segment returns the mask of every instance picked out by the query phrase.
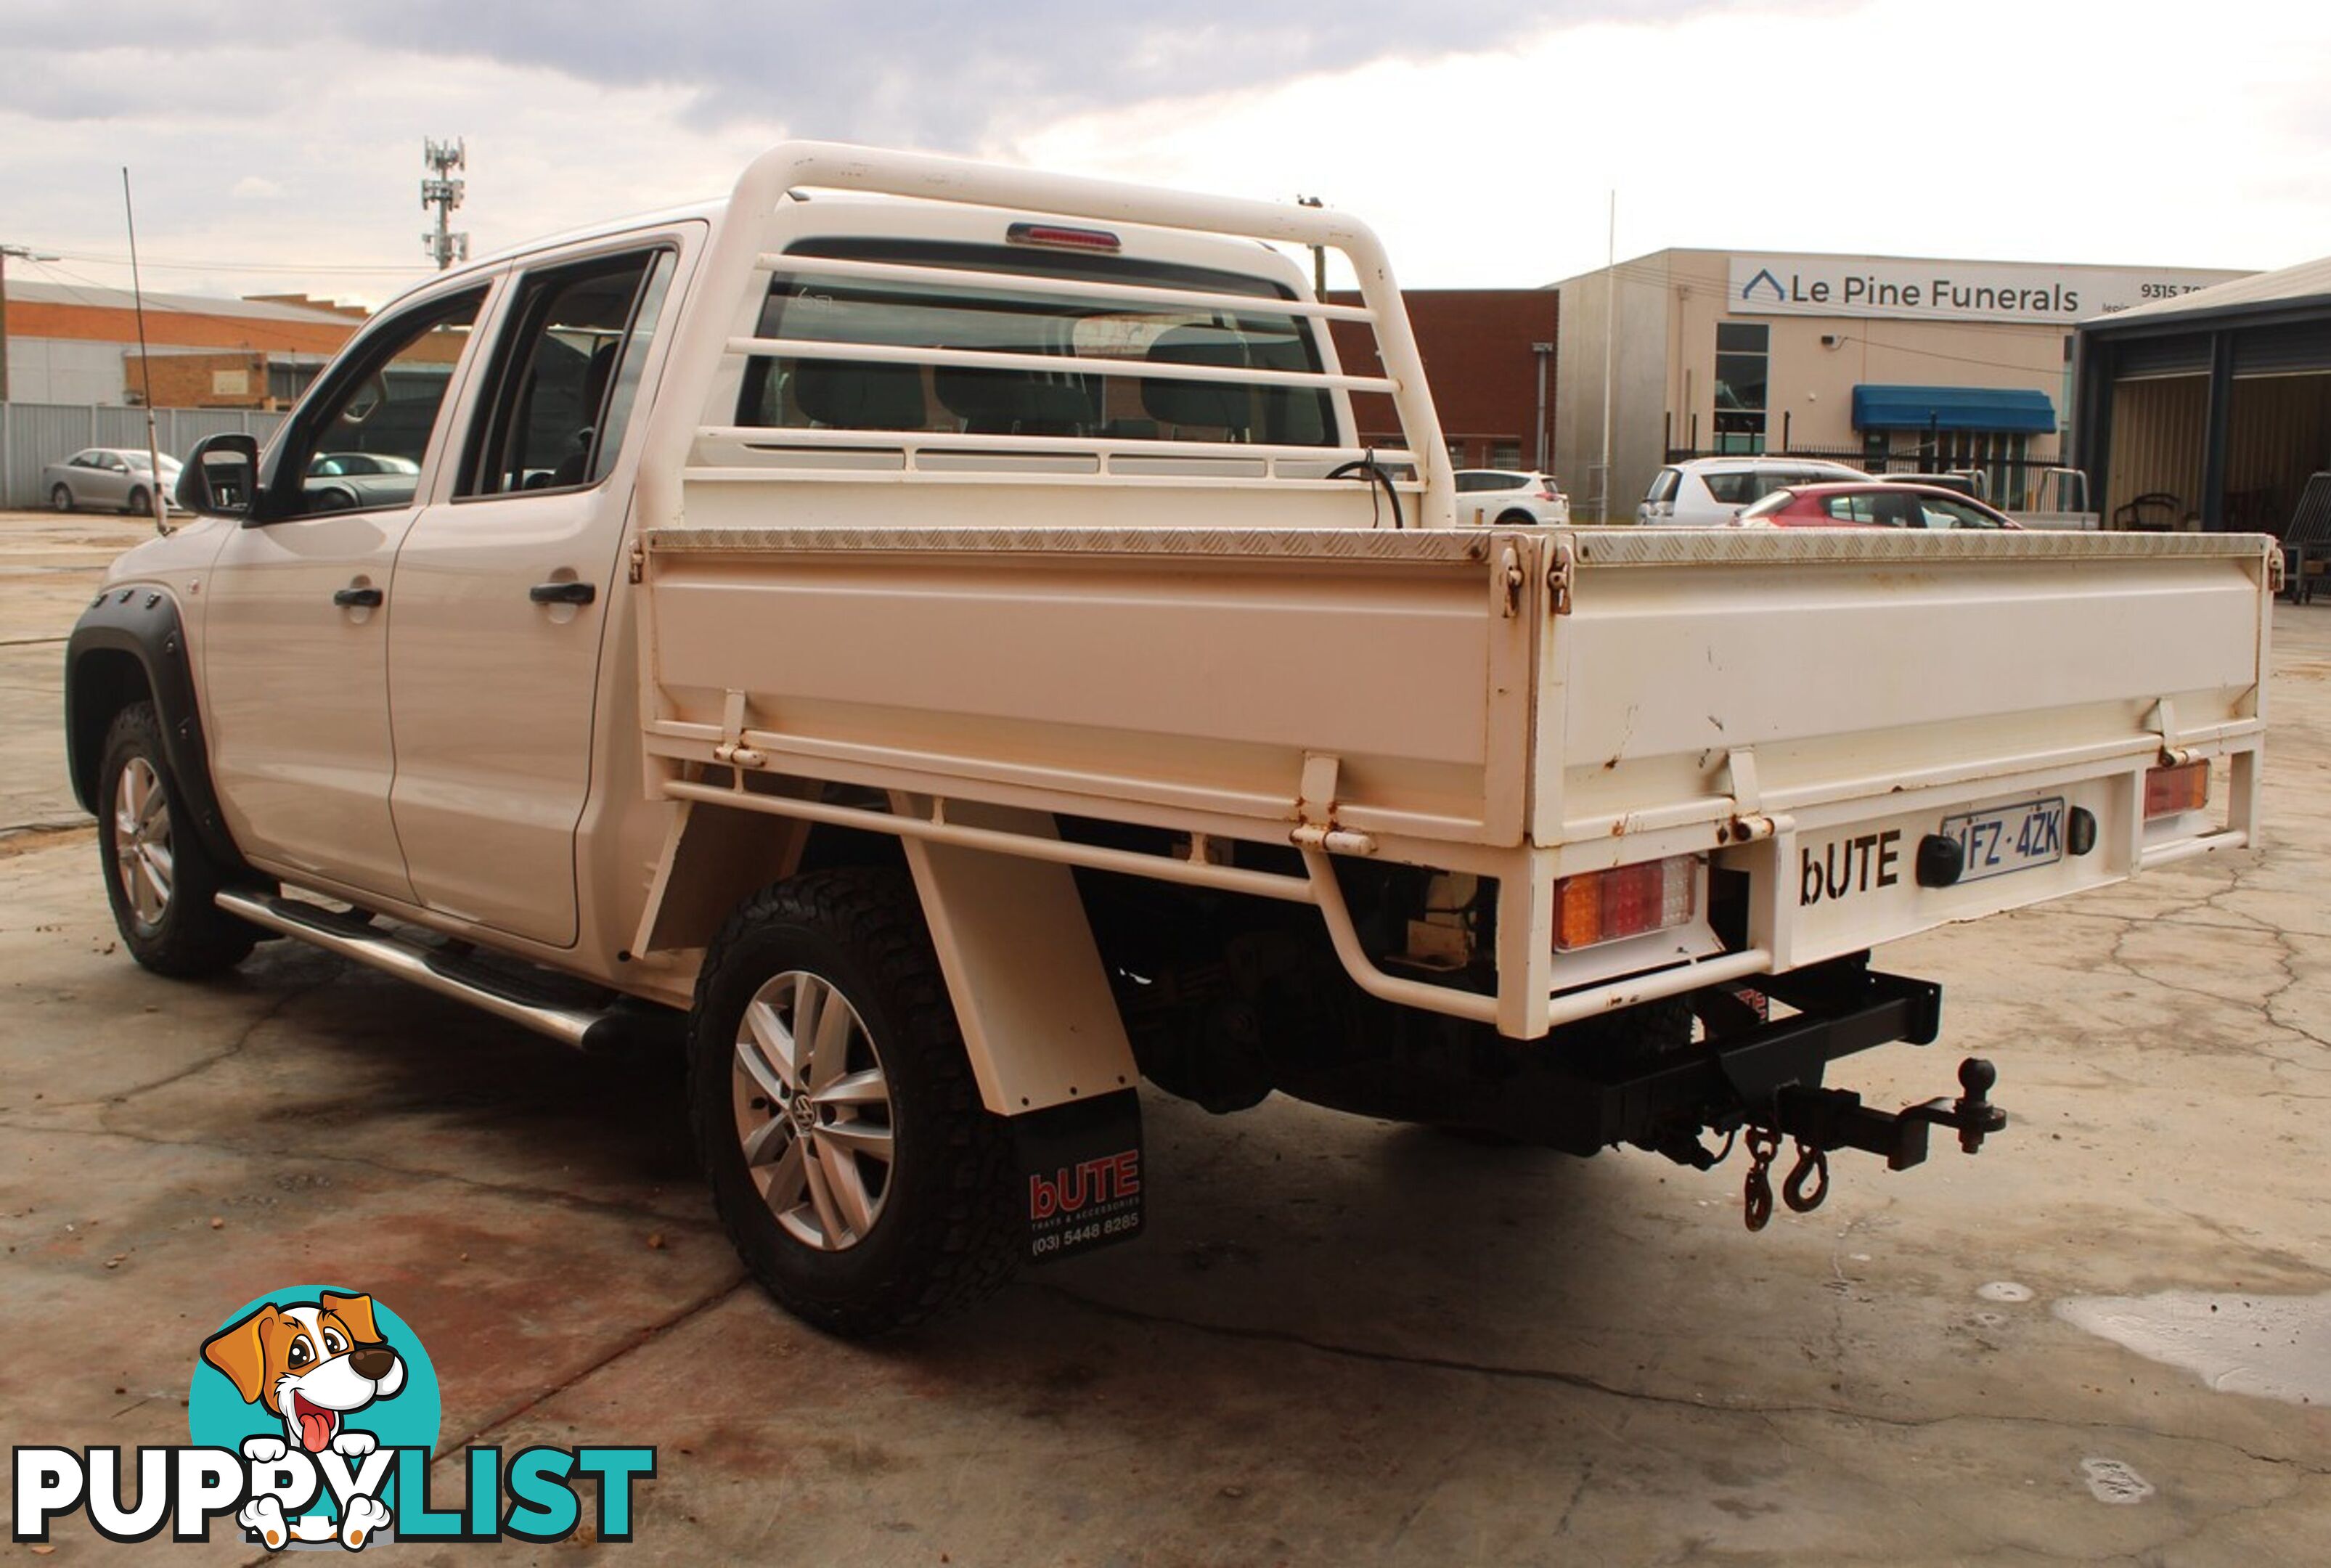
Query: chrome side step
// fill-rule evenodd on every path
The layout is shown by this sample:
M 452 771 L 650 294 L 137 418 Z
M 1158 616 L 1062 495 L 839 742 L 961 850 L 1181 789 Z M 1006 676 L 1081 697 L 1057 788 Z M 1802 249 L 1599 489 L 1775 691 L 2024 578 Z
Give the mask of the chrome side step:
M 628 1033 L 621 1014 L 610 1010 L 589 1010 L 531 1003 L 471 983 L 432 964 L 433 953 L 385 929 L 362 929 L 337 913 L 279 895 L 266 895 L 229 889 L 214 895 L 217 907 L 247 921 L 387 973 L 579 1049 L 595 1050 L 612 1044 L 611 1035 Z

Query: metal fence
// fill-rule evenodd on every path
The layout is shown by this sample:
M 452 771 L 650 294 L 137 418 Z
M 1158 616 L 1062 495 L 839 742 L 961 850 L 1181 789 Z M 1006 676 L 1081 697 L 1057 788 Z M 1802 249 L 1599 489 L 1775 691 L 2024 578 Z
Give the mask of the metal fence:
M 0 403 L 0 507 L 24 508 L 44 505 L 40 479 L 42 468 L 90 446 L 138 450 L 147 445 L 146 409 L 114 405 Z M 155 411 L 158 445 L 165 454 L 183 459 L 195 443 L 214 432 L 242 432 L 265 440 L 285 415 L 277 412 L 206 409 L 158 409 Z

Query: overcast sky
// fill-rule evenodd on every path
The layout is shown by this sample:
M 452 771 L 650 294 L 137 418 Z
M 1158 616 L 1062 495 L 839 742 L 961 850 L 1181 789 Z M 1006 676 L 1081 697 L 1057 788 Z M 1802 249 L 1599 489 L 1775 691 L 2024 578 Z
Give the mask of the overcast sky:
M 903 145 L 1268 199 L 1315 194 L 1375 225 L 1409 286 L 1534 286 L 1601 264 L 1612 189 L 1622 257 L 1674 245 L 2193 266 L 2275 267 L 2331 252 L 2331 7 L 2244 0 L 2101 6 L 2042 0 L 1821 0 L 1768 5 L 1644 0 L 1183 0 L 1160 7 L 1041 0 L 809 0 L 746 8 L 703 0 L 320 0 L 295 9 L 243 0 L 75 5 L 11 0 L 6 93 L 0 95 L 0 240 L 62 256 L 11 276 L 125 282 L 119 167 L 132 168 L 148 288 L 224 294 L 299 290 L 375 302 L 425 275 L 418 187 L 423 136 L 467 138 L 469 199 L 455 219 L 480 252 L 599 218 L 719 194 L 753 151 L 789 135 Z

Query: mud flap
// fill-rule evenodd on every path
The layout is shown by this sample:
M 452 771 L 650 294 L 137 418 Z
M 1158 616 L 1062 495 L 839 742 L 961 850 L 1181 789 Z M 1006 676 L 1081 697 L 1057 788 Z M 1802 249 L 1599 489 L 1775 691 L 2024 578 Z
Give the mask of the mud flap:
M 1127 1089 L 1040 1109 L 1012 1118 L 1023 1187 L 1030 1262 L 1047 1262 L 1138 1236 L 1144 1228 L 1141 1116 L 1137 1092 Z

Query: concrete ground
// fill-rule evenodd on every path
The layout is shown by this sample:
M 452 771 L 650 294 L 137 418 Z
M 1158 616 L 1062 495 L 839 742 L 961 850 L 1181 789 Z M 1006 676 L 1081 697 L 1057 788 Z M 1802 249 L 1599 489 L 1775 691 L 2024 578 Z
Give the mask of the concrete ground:
M 744 1284 L 693 1178 L 671 1079 L 589 1061 L 398 984 L 280 942 L 218 984 L 170 984 L 117 952 L 87 832 L 0 838 L 0 1417 L 9 1443 L 181 1443 L 197 1341 L 247 1297 L 296 1280 L 359 1281 L 420 1330 L 445 1390 L 442 1443 L 654 1442 L 661 1458 L 630 1546 L 388 1546 L 397 1559 L 933 1563 L 2321 1563 L 2331 1549 L 2331 606 L 2278 607 L 2269 851 L 2165 869 L 2126 888 L 1900 944 L 1882 962 L 1946 985 L 1945 1043 L 1871 1052 L 1832 1078 L 1889 1106 L 1944 1092 L 1961 1053 L 1991 1056 L 2016 1124 L 1976 1160 L 1948 1147 L 1912 1174 L 1841 1156 L 1830 1204 L 1752 1236 L 1739 1221 L 1740 1161 L 1702 1176 L 1635 1153 L 1588 1161 L 1470 1145 L 1277 1100 L 1228 1120 L 1150 1098 L 1151 1232 L 1140 1242 L 1029 1275 L 971 1318 L 876 1347 L 828 1343 Z M 102 550 L 138 525 L 0 518 L 0 794 L 9 824 L 71 819 L 56 736 L 57 655 Z M 74 1524 L 45 1558 L 60 1564 L 129 1555 Z M 223 1538 L 186 1560 L 252 1557 Z

